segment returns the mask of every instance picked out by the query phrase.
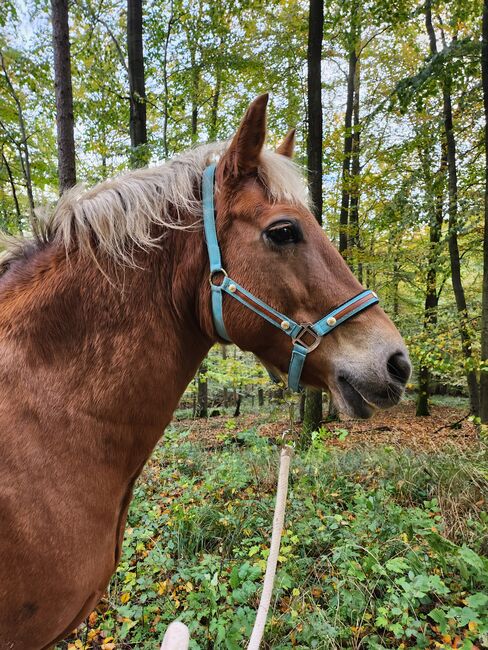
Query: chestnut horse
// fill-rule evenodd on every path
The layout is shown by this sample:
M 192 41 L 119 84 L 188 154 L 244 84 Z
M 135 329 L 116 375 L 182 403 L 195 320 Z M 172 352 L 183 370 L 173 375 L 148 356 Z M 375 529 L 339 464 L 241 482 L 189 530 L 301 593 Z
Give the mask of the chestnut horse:
M 202 228 L 201 177 L 206 166 L 219 155 L 216 172 L 215 205 L 219 243 L 228 273 L 256 296 L 299 322 L 311 322 L 361 291 L 361 287 L 308 209 L 306 189 L 291 159 L 294 135 L 290 133 L 276 153 L 264 149 L 267 95 L 252 102 L 231 144 L 202 146 L 160 167 L 134 171 L 84 192 L 78 189 L 65 193 L 41 237 L 11 253 L 0 281 L 0 650 L 43 650 L 65 637 L 98 603 L 118 563 L 133 485 L 170 419 L 184 390 L 213 343 L 219 340 L 212 321 L 208 260 Z M 399 400 L 411 369 L 399 332 L 377 304 L 327 335 L 308 357 L 303 370 L 304 383 L 329 390 L 342 411 L 366 418 L 376 409 L 391 406 Z M 291 339 L 236 301 L 225 298 L 223 307 L 226 329 L 234 344 L 255 354 L 276 372 L 286 373 L 291 351 Z

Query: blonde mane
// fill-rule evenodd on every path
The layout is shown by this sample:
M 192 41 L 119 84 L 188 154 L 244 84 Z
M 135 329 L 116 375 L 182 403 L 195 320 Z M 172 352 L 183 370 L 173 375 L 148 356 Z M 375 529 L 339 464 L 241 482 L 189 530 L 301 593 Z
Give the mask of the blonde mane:
M 78 249 L 93 254 L 94 249 L 102 251 L 121 263 L 131 264 L 133 248 L 148 249 L 158 245 L 161 239 L 161 228 L 179 229 L 200 226 L 202 217 L 202 202 L 194 193 L 201 182 L 202 173 L 206 166 L 224 153 L 228 142 L 200 146 L 180 155 L 161 165 L 127 172 L 116 177 L 102 182 L 91 189 L 78 186 L 64 193 L 52 215 L 40 223 L 38 241 L 63 243 L 67 250 L 76 242 Z M 259 176 L 271 200 L 307 206 L 307 190 L 299 169 L 290 159 L 269 150 L 262 150 Z M 7 257 L 19 257 L 24 249 L 32 245 L 32 240 L 26 240 L 19 246 L 18 242 L 5 253 Z

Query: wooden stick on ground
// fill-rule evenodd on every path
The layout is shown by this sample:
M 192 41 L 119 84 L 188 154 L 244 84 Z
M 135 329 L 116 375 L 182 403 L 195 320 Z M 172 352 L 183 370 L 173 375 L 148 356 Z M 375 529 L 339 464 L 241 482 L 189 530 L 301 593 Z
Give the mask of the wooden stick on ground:
M 276 500 L 270 549 L 266 569 L 262 592 L 260 602 L 248 648 L 248 650 L 259 650 L 260 645 L 263 635 L 272 594 L 278 559 L 284 521 L 288 484 L 288 479 L 290 463 L 293 449 L 287 445 L 282 448 L 280 460 L 280 465 Z
M 279 473 L 270 550 L 267 562 L 261 597 L 255 622 L 247 650 L 259 650 L 260 645 L 263 635 L 269 609 L 274 583 L 284 521 L 288 484 L 289 468 L 293 451 L 292 447 L 285 445 L 281 452 Z M 161 650 L 187 650 L 189 645 L 189 630 L 183 623 L 175 621 L 168 627 L 161 646 Z

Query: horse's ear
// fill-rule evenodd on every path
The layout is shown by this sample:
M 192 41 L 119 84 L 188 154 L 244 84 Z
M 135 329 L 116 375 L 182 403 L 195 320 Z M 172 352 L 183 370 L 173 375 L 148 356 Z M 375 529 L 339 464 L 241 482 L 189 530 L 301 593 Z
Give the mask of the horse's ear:
M 294 128 L 288 132 L 283 141 L 276 149 L 276 153 L 280 154 L 289 158 L 293 157 L 295 143 L 295 139 L 296 129 Z
M 266 109 L 269 95 L 266 93 L 256 98 L 249 106 L 236 134 L 224 155 L 221 162 L 223 174 L 235 178 L 256 172 L 259 165 L 260 154 L 264 144 L 266 133 Z

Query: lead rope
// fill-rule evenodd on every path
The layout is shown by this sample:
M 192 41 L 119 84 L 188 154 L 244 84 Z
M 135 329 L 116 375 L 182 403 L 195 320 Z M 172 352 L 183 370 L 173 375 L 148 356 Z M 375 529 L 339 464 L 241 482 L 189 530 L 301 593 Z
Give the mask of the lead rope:
M 288 445 L 284 445 L 281 451 L 277 490 L 269 555 L 267 561 L 262 593 L 253 629 L 247 650 L 259 650 L 264 631 L 272 595 L 284 522 L 288 485 L 288 481 L 290 464 L 294 449 Z M 174 621 L 168 628 L 165 635 L 160 650 L 188 650 L 190 635 L 186 625 L 178 621 Z

